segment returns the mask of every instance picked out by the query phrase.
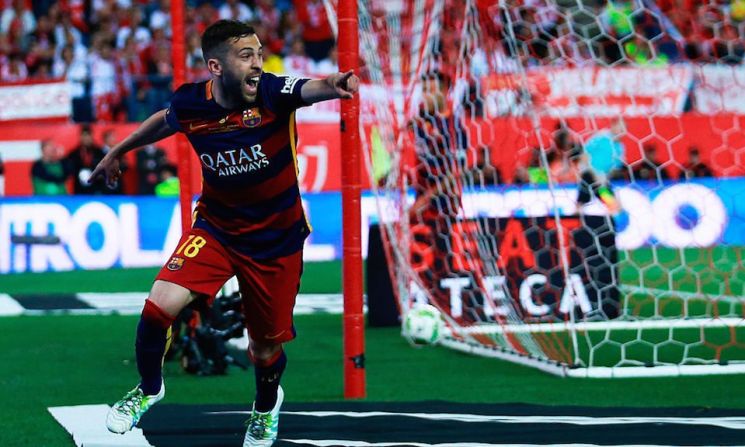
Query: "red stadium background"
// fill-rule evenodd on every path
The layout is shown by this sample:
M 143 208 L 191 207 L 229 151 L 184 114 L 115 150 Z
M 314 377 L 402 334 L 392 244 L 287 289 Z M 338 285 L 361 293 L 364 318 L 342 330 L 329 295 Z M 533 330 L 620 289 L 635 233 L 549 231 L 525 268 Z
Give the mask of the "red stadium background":
M 696 146 L 701 152 L 702 160 L 712 167 L 715 176 L 727 177 L 745 175 L 745 165 L 737 154 L 744 152 L 732 148 L 745 148 L 745 133 L 731 130 L 745 128 L 745 117 L 733 115 L 707 116 L 692 114 L 685 114 L 679 117 L 631 118 L 626 119 L 628 134 L 624 139 L 627 163 L 631 165 L 642 159 L 642 147 L 649 145 L 656 145 L 658 161 L 664 165 L 673 178 L 677 178 L 688 159 L 688 149 Z M 329 123 L 299 123 L 299 156 L 305 160 L 301 174 L 302 188 L 308 191 L 338 191 L 340 187 L 340 157 L 344 156 L 339 140 L 338 125 Z M 490 147 L 491 160 L 509 183 L 518 166 L 528 164 L 531 151 L 524 149 L 538 146 L 538 141 L 528 119 L 501 118 L 492 120 L 475 120 L 468 123 L 472 147 L 483 144 Z M 30 122 L 0 123 L 0 141 L 36 141 L 51 139 L 70 151 L 78 144 L 80 128 L 75 124 L 36 123 Z M 32 194 L 30 171 L 33 160 L 6 161 L 6 194 L 12 196 Z M 568 119 L 567 122 L 575 138 L 584 140 L 606 124 L 599 121 L 593 123 L 580 119 Z M 116 133 L 117 139 L 125 138 L 139 124 L 93 124 L 94 139 L 99 142 L 103 133 L 111 129 Z M 545 118 L 542 122 L 543 145 L 549 145 L 558 120 Z M 136 172 L 129 170 L 125 178 L 125 193 L 135 194 Z M 176 159 L 175 140 L 171 138 L 159 143 L 172 161 Z M 192 181 L 195 192 L 201 189 L 200 171 L 196 170 Z M 365 174 L 363 187 L 370 187 L 369 175 Z M 134 162 L 134 152 L 127 154 L 131 166 Z M 409 141 L 409 154 L 413 150 Z M 194 157 L 194 167 L 199 161 Z

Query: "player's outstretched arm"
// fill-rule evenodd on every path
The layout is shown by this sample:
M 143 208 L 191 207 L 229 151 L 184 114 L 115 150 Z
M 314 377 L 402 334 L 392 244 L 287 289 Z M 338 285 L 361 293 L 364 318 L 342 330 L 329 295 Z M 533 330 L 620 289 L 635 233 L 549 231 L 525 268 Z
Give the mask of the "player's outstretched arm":
M 301 94 L 303 100 L 309 104 L 322 101 L 334 99 L 351 99 L 359 88 L 359 79 L 352 70 L 343 73 L 339 73 L 333 74 L 323 79 L 307 81 L 302 87 Z
M 121 174 L 120 167 L 120 159 L 123 155 L 132 150 L 161 140 L 176 133 L 166 122 L 166 110 L 164 109 L 155 113 L 148 118 L 131 134 L 111 149 L 96 167 L 89 178 L 89 183 L 95 182 L 98 178 L 103 177 L 108 187 L 114 188 Z

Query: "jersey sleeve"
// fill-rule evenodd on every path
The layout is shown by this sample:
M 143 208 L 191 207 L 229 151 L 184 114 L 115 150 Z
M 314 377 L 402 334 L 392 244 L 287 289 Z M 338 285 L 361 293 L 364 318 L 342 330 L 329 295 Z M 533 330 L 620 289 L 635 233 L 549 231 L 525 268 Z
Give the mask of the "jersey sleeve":
M 277 76 L 266 72 L 262 77 L 261 83 L 266 104 L 270 109 L 276 113 L 290 113 L 301 107 L 309 105 L 302 99 L 301 92 L 302 86 L 310 79 L 290 76 Z
M 187 84 L 184 84 L 175 91 L 171 99 L 169 107 L 166 110 L 166 114 L 165 118 L 167 123 L 170 128 L 178 132 L 183 132 L 183 129 L 179 121 L 180 112 L 182 112 L 185 104 L 186 104 L 185 91 L 187 88 Z

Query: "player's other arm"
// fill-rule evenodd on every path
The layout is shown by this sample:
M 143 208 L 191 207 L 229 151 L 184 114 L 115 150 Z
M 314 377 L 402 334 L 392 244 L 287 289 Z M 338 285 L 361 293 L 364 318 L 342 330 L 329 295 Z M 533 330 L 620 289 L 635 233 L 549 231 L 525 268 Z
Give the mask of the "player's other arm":
M 330 75 L 324 79 L 315 80 L 311 80 L 303 84 L 301 91 L 302 100 L 309 104 L 317 102 L 334 99 L 351 99 L 359 88 L 359 79 L 351 70 L 344 73 L 338 73 Z
M 133 149 L 157 142 L 177 132 L 169 126 L 166 120 L 166 108 L 155 113 L 148 118 L 132 133 L 111 149 L 96 167 L 92 173 L 88 183 L 96 181 L 99 177 L 103 176 L 107 186 L 111 187 L 115 186 L 121 173 L 120 168 L 120 160 L 122 156 Z

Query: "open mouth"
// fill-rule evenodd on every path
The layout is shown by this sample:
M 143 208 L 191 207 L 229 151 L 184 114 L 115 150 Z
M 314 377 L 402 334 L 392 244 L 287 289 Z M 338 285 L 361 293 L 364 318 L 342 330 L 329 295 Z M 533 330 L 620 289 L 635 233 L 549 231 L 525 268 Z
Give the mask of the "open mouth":
M 260 75 L 256 75 L 245 80 L 245 84 L 249 87 L 249 90 L 254 91 L 257 89 L 260 77 Z

